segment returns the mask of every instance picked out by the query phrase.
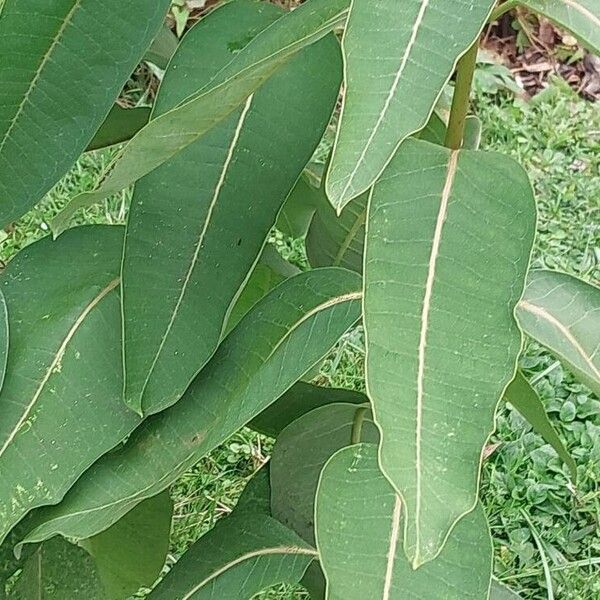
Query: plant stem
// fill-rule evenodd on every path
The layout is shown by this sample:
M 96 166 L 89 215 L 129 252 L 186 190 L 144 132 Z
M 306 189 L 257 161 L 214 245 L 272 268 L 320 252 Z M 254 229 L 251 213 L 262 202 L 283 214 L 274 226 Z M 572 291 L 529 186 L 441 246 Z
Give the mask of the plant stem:
M 466 117 L 468 113 L 471 86 L 476 64 L 477 55 L 479 44 L 478 38 L 468 51 L 462 56 L 457 65 L 455 86 L 448 126 L 445 141 L 445 145 L 452 149 L 457 150 L 462 147 Z
M 519 0 L 508 0 L 495 8 L 490 17 L 488 22 L 493 22 L 497 20 L 507 12 L 515 8 L 519 5 Z
M 361 439 L 362 428 L 368 409 L 367 407 L 358 407 L 355 412 L 352 426 L 351 437 L 351 443 L 352 445 L 360 443 Z

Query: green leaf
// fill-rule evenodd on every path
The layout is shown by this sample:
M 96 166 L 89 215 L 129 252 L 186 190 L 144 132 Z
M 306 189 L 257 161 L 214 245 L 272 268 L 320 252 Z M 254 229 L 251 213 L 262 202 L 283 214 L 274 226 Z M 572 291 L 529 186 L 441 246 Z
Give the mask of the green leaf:
M 11 600 L 70 600 L 103 600 L 107 597 L 93 560 L 85 550 L 74 545 L 59 536 L 40 545 L 32 554 L 26 562 L 13 590 L 7 597 Z
M 333 34 L 301 52 L 267 82 L 236 112 L 186 149 L 137 183 L 128 220 L 122 272 L 124 335 L 125 403 L 137 412 L 156 413 L 175 403 L 213 354 L 221 338 L 226 319 L 259 256 L 266 239 L 285 200 L 315 150 L 329 122 L 339 92 L 342 71 L 341 52 Z M 231 47 L 243 39 L 245 44 L 279 18 L 282 11 L 273 5 L 245 0 L 223 5 L 188 32 L 170 63 L 152 116 L 163 115 L 199 88 L 205 88 L 231 58 Z
M 569 468 L 573 482 L 577 482 L 577 465 L 564 444 L 548 417 L 543 404 L 535 391 L 524 376 L 519 371 L 504 393 L 505 399 L 513 405 L 532 426 L 534 430 L 549 444 L 554 448 L 558 455 Z
M 185 471 L 286 392 L 312 365 L 317 363 L 333 347 L 340 337 L 360 317 L 360 280 L 354 273 L 338 269 L 321 269 L 302 274 L 285 281 L 257 304 L 223 342 L 212 359 L 179 402 L 169 409 L 145 421 L 121 449 L 105 456 L 83 475 L 60 505 L 39 512 L 38 527 L 29 534 L 27 541 L 39 541 L 60 532 L 75 539 L 87 538 L 108 527 L 141 501 L 164 490 Z
M 282 396 L 270 406 L 253 419 L 249 424 L 250 427 L 259 432 L 272 437 L 277 438 L 286 427 L 303 415 L 317 408 L 336 403 L 351 403 L 357 405 L 369 403 L 365 394 L 351 390 L 323 387 L 303 382 L 299 382 L 292 387 Z
M 278 217 L 276 225 L 281 232 L 294 238 L 303 238 L 306 234 L 316 209 L 321 202 L 322 196 L 318 188 L 315 188 L 309 181 L 307 176 L 303 175 L 297 182 L 295 186 L 286 200 Z
M 245 513 L 271 516 L 271 503 L 270 499 L 271 495 L 270 480 L 270 466 L 268 462 L 251 477 L 239 498 L 235 508 L 235 514 Z
M 522 300 L 518 305 L 516 313 L 520 326 L 526 334 L 547 348 L 568 366 L 570 370 L 596 394 L 600 397 L 600 358 L 598 333 L 600 329 L 600 289 L 577 278 L 563 273 L 544 270 L 535 270 L 530 273 L 526 290 Z
M 160 575 L 168 553 L 173 509 L 173 505 L 168 492 L 164 492 L 139 504 L 132 510 L 108 529 L 93 537 L 79 543 L 94 558 L 99 577 L 104 585 L 109 600 L 122 600 L 134 594 L 142 587 L 151 588 Z
M 362 274 L 363 262 L 365 230 L 368 194 L 364 194 L 349 202 L 339 216 L 327 200 L 323 191 L 323 199 L 320 203 L 310 225 L 306 240 L 306 248 L 309 261 L 312 267 L 331 266 L 341 266 Z
M 23 215 L 45 195 L 84 150 L 100 125 L 164 19 L 170 0 L 147 1 L 91 0 L 6 0 L 0 8 L 0 80 L 2 84 L 2 100 L 0 104 L 0 225 L 5 225 Z
M 270 463 L 271 487 L 271 507 L 273 517 L 292 529 L 306 541 L 314 546 L 314 510 L 315 496 L 320 474 L 325 464 L 336 451 L 350 445 L 354 418 L 357 410 L 357 405 L 340 403 L 323 406 L 305 414 L 286 427 L 277 439 Z M 362 431 L 362 440 L 378 444 L 379 436 L 377 429 L 371 420 L 365 420 Z
M 476 505 L 481 451 L 494 426 L 493 414 L 507 384 L 513 379 L 522 340 L 513 312 L 522 292 L 535 230 L 535 204 L 527 175 L 517 163 L 503 155 L 470 150 L 452 151 L 423 141 L 407 139 L 371 194 L 367 232 L 364 311 L 366 339 L 366 381 L 376 420 L 382 431 L 381 464 L 384 472 L 404 500 L 407 514 L 404 536 L 406 552 L 416 567 L 438 555 L 453 524 Z
M 153 120 L 132 139 L 112 165 L 112 169 L 98 189 L 75 196 L 55 224 L 56 231 L 60 231 L 63 225 L 78 208 L 91 205 L 128 186 L 155 169 L 191 144 L 234 111 L 274 73 L 301 49 L 321 39 L 344 20 L 350 0 L 310 0 L 293 11 L 286 13 L 250 43 L 246 45 L 244 38 L 231 46 L 232 59 L 209 84 L 188 98 L 178 106 Z
M 520 600 L 521 596 L 507 587 L 496 579 L 492 578 L 492 582 L 490 592 L 489 600 Z
M 71 230 L 58 242 L 54 243 L 48 238 L 26 247 L 10 262 L 0 278 L 7 304 L 11 336 L 11 345 L 5 382 L 0 397 L 0 539 L 32 508 L 58 502 L 70 487 L 93 462 L 120 442 L 138 425 L 140 419 L 122 404 L 122 368 L 119 351 L 121 341 L 118 278 L 124 228 L 107 226 L 86 226 Z
M 9 334 L 9 325 L 8 310 L 5 297 L 0 289 L 0 393 L 4 383 L 8 358 L 9 344 L 10 335 Z
M 439 145 L 444 145 L 445 141 L 447 127 L 445 122 L 438 113 L 434 111 L 426 125 L 415 137 Z M 482 128 L 482 124 L 479 118 L 473 115 L 468 115 L 465 121 L 465 128 L 463 144 L 463 148 L 476 150 L 480 147 Z
M 584 45 L 593 53 L 600 54 L 600 5 L 597 0 L 520 0 L 520 4 L 535 12 L 539 13 L 553 21 L 560 27 L 569 30 Z
M 150 118 L 151 108 L 145 107 L 127 109 L 115 104 L 89 144 L 86 150 L 90 151 L 112 146 L 129 140 L 143 127 L 147 124 Z
M 300 273 L 299 269 L 284 259 L 272 245 L 268 244 L 264 247 L 261 257 L 251 273 L 230 313 L 225 331 L 229 333 L 247 312 L 272 289 L 286 279 Z
M 188 550 L 154 591 L 148 597 L 153 600 L 247 600 L 261 591 L 278 583 L 297 584 L 309 565 L 317 553 L 295 534 L 272 518 L 264 515 L 234 516 L 221 521 Z
M 446 600 L 481 600 L 487 598 L 490 585 L 492 565 L 492 542 L 483 509 L 479 506 L 459 521 L 451 532 L 444 548 L 437 559 L 415 570 L 407 560 L 402 548 L 401 522 L 402 514 L 400 499 L 378 469 L 376 445 L 361 444 L 340 450 L 329 461 L 322 472 L 316 499 L 316 534 L 321 563 L 328 582 L 328 600 L 392 600 L 442 598 Z
M 144 57 L 144 60 L 151 62 L 161 69 L 165 70 L 169 62 L 176 50 L 179 42 L 177 37 L 165 23 L 158 32 L 151 45 Z
M 381 174 L 403 140 L 425 126 L 440 94 L 453 72 L 458 60 L 475 41 L 492 10 L 496 0 L 471 0 L 450 5 L 447 0 L 430 0 L 403 2 L 392 0 L 353 0 L 343 41 L 347 89 L 326 184 L 327 194 L 338 213 L 352 199 L 369 189 Z

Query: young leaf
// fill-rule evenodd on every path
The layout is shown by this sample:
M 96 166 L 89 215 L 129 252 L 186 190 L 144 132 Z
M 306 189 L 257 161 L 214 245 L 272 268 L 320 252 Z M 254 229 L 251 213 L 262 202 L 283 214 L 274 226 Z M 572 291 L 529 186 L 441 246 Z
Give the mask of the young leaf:
M 270 406 L 253 419 L 248 425 L 255 430 L 269 436 L 277 438 L 284 429 L 303 415 L 317 408 L 336 403 L 351 403 L 355 405 L 365 404 L 369 402 L 367 397 L 362 393 L 351 390 L 323 387 L 303 382 L 298 382 Z
M 316 556 L 316 552 L 291 531 L 269 516 L 263 515 L 235 515 L 221 521 L 210 531 L 199 539 L 183 556 L 164 579 L 148 597 L 153 600 L 247 600 L 266 588 L 279 583 L 297 584 L 308 566 Z
M 513 405 L 531 425 L 536 432 L 549 444 L 554 448 L 558 455 L 569 468 L 573 482 L 577 482 L 577 465 L 564 444 L 548 417 L 540 398 L 524 376 L 519 371 L 504 393 L 505 399 Z
M 0 107 L 0 225 L 4 226 L 27 212 L 63 175 L 86 147 L 109 111 L 120 91 L 162 23 L 171 0 L 146 1 L 96 0 L 6 0 L 0 8 L 0 80 L 2 84 Z
M 136 184 L 127 226 L 122 275 L 124 335 L 125 401 L 135 412 L 156 413 L 175 403 L 217 348 L 229 312 L 256 261 L 282 205 L 317 146 L 330 119 L 341 84 L 341 52 L 333 34 L 299 53 L 248 100 L 244 107 Z M 244 0 L 227 4 L 210 14 L 187 33 L 171 62 L 156 102 L 154 118 L 166 113 L 196 90 L 205 87 L 231 59 L 233 47 L 242 40 L 245 45 L 282 15 L 275 5 Z
M 493 7 L 496 0 L 463 0 L 452 2 L 445 0 L 412 0 L 404 3 L 393 0 L 353 0 L 343 41 L 347 89 L 326 184 L 327 194 L 338 213 L 352 199 L 369 189 L 379 176 L 403 140 L 424 127 L 441 92 L 452 74 L 459 57 L 475 42 Z
M 315 496 L 321 471 L 325 464 L 336 451 L 350 445 L 354 419 L 358 407 L 353 404 L 340 404 L 326 405 L 307 413 L 287 426 L 277 439 L 270 464 L 271 482 L 271 501 L 272 515 L 281 522 L 292 529 L 306 541 L 314 545 L 314 508 Z M 379 435 L 376 427 L 371 420 L 364 420 L 361 439 L 367 442 L 378 443 Z
M 142 128 L 148 123 L 151 111 L 150 107 L 144 107 L 127 109 L 115 104 L 89 144 L 85 150 L 90 151 L 115 145 L 129 140 Z
M 0 278 L 7 304 L 11 335 L 11 344 L 5 381 L 0 397 L 0 539 L 32 508 L 58 502 L 70 487 L 93 462 L 124 439 L 139 424 L 139 418 L 122 404 L 122 367 L 119 355 L 120 339 L 120 316 L 118 286 L 118 274 L 123 237 L 123 227 L 87 226 L 70 230 L 59 242 L 53 243 L 47 238 L 25 248 L 10 262 Z
M 91 538 L 81 541 L 80 544 L 94 559 L 99 578 L 103 584 L 109 598 L 119 600 L 130 597 L 142 587 L 152 587 L 158 578 L 165 563 L 169 547 L 173 504 L 167 491 L 142 502 L 108 529 Z
M 9 600 L 80 600 L 116 600 L 107 596 L 93 560 L 86 551 L 60 537 L 56 537 L 40 545 L 27 560 L 20 575 L 8 597 Z
M 438 558 L 413 571 L 402 548 L 401 521 L 403 517 L 400 499 L 379 470 L 376 445 L 361 444 L 339 450 L 329 461 L 322 472 L 316 499 L 316 535 L 321 564 L 327 579 L 327 600 L 394 600 L 436 598 L 447 600 L 480 600 L 488 597 L 492 566 L 492 542 L 483 509 L 479 506 L 459 521 L 451 532 L 448 541 Z
M 155 169 L 198 139 L 214 126 L 233 112 L 275 72 L 302 48 L 319 40 L 344 20 L 350 0 L 310 0 L 293 11 L 285 14 L 245 47 L 244 40 L 240 40 L 239 45 L 231 48 L 233 58 L 209 84 L 191 96 L 175 108 L 154 119 L 131 140 L 114 163 L 112 168 L 99 189 L 75 197 L 55 222 L 55 228 L 59 233 L 72 214 L 79 208 L 93 204 L 112 194 L 120 191 Z
M 547 348 L 567 365 L 569 369 L 596 394 L 600 397 L 600 289 L 577 278 L 563 273 L 544 270 L 535 270 L 530 273 L 526 290 L 522 300 L 518 305 L 516 313 L 520 326 L 526 334 Z
M 339 216 L 327 200 L 323 191 L 323 197 L 311 222 L 306 241 L 307 256 L 312 267 L 331 266 L 341 266 L 362 274 L 363 262 L 364 244 L 368 194 L 364 194 L 350 201 Z
M 293 277 L 276 288 L 255 306 L 222 343 L 212 359 L 179 402 L 169 409 L 145 421 L 121 449 L 105 456 L 83 475 L 60 505 L 39 512 L 38 527 L 29 535 L 27 541 L 39 541 L 60 532 L 77 539 L 86 538 L 108 527 L 141 501 L 164 490 L 186 470 L 286 392 L 312 365 L 317 363 L 360 316 L 360 280 L 354 273 L 339 269 L 320 269 Z
M 537 13 L 541 14 L 556 23 L 559 27 L 569 30 L 584 45 L 594 54 L 600 54 L 600 3 L 596 0 L 520 0 L 520 4 Z
M 454 151 L 419 140 L 408 139 L 372 191 L 367 228 L 364 311 L 366 342 L 366 381 L 377 423 L 382 430 L 381 466 L 406 504 L 405 549 L 415 567 L 435 558 L 454 523 L 476 505 L 481 451 L 493 427 L 494 409 L 514 374 L 522 340 L 513 312 L 523 290 L 535 228 L 535 204 L 527 175 L 516 162 L 502 155 L 469 150 Z

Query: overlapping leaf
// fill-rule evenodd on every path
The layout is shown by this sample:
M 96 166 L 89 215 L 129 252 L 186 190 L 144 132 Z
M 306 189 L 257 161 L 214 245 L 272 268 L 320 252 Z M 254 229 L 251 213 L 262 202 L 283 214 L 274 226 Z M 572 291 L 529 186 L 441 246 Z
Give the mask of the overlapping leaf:
M 495 4 L 494 0 L 412 0 L 404 2 L 393 0 L 353 0 L 343 42 L 345 59 L 347 89 L 326 185 L 329 198 L 338 212 L 352 199 L 371 187 L 404 139 L 424 127 L 442 90 L 449 79 L 459 58 L 475 41 Z
M 135 189 L 126 232 L 122 276 L 124 328 L 125 401 L 133 410 L 150 414 L 161 411 L 176 402 L 216 349 L 228 314 L 253 267 L 282 206 L 320 140 L 333 111 L 341 82 L 341 53 L 336 39 L 331 35 L 296 56 L 257 91 L 242 108 L 168 162 L 138 182 Z M 231 58 L 234 47 L 250 41 L 281 16 L 281 10 L 270 4 L 239 0 L 223 6 L 201 21 L 186 35 L 170 63 L 155 106 L 154 117 L 165 114 L 197 89 L 205 88 Z
M 294 277 L 284 282 L 257 304 L 223 342 L 213 358 L 177 404 L 144 422 L 123 448 L 104 457 L 83 475 L 60 505 L 39 512 L 38 526 L 28 537 L 28 541 L 37 541 L 59 533 L 79 539 L 89 537 L 109 526 L 141 501 L 162 491 L 197 460 L 258 414 L 289 389 L 310 367 L 321 359 L 360 315 L 360 279 L 349 271 L 337 269 L 320 269 Z
M 279 583 L 295 584 L 299 582 L 309 564 L 316 557 L 316 552 L 291 531 L 269 516 L 263 515 L 235 515 L 220 522 L 189 549 L 149 597 L 153 600 L 247 600 L 266 588 Z
M 492 429 L 495 406 L 515 372 L 516 360 L 521 348 L 521 333 L 512 314 L 523 290 L 535 228 L 535 207 L 530 183 L 519 165 L 505 156 L 475 151 L 453 151 L 421 141 L 407 139 L 371 194 L 367 232 L 364 311 L 367 353 L 366 380 L 375 415 L 382 432 L 381 467 L 406 502 L 405 549 L 415 567 L 437 556 L 453 524 L 474 507 L 476 502 L 481 450 Z
M 2 86 L 0 93 L 0 225 L 5 225 L 28 211 L 60 178 L 83 151 L 106 116 L 123 86 L 161 25 L 170 1 L 123 0 L 53 0 L 6 0 L 0 7 L 0 79 Z
M 130 185 L 159 166 L 184 149 L 233 112 L 279 68 L 300 50 L 324 37 L 337 25 L 341 24 L 346 16 L 349 0 L 310 0 L 295 10 L 283 16 L 245 47 L 244 39 L 232 47 L 233 59 L 209 84 L 172 110 L 153 120 L 124 148 L 104 182 L 98 190 L 75 197 L 55 225 L 58 232 L 76 209 L 82 206 L 90 205 Z
M 309 180 L 307 175 L 303 174 L 286 200 L 284 205 L 278 217 L 276 225 L 279 230 L 288 235 L 294 238 L 301 238 L 305 236 L 307 232 L 314 214 L 318 206 L 322 199 L 322 195 L 318 188 L 314 187 Z
M 540 14 L 557 23 L 560 27 L 568 30 L 586 46 L 592 53 L 600 54 L 600 3 L 596 0 L 521 0 L 520 4 Z
M 88 226 L 70 230 L 59 242 L 53 243 L 47 238 L 24 249 L 9 263 L 0 280 L 8 308 L 11 342 L 6 379 L 0 398 L 0 540 L 33 507 L 58 502 L 73 483 L 96 459 L 116 445 L 134 429 L 140 420 L 122 404 L 122 365 L 119 357 L 120 337 L 120 315 L 118 289 L 118 275 L 123 236 L 122 227 Z
M 150 107 L 144 107 L 128 109 L 122 107 L 118 105 L 115 104 L 85 150 L 90 151 L 115 145 L 129 140 L 143 127 L 148 123 L 151 111 Z
M 516 312 L 519 323 L 524 332 L 538 342 L 545 346 L 569 367 L 578 378 L 600 397 L 600 289 L 577 278 L 563 273 L 543 270 L 535 270 L 530 273 L 526 290 Z
M 480 506 L 457 523 L 439 557 L 434 561 L 413 570 L 402 548 L 401 522 L 404 517 L 400 499 L 379 470 L 376 445 L 361 444 L 338 451 L 323 469 L 317 493 L 315 514 L 317 543 L 322 567 L 327 579 L 327 600 L 392 600 L 442 598 L 446 600 L 481 600 L 488 597 L 491 579 L 492 561 L 492 543 L 484 513 Z

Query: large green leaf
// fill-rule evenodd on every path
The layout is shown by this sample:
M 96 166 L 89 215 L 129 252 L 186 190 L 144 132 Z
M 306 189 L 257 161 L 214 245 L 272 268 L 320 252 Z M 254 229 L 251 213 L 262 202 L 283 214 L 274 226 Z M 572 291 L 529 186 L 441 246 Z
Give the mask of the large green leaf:
M 492 542 L 483 509 L 479 507 L 457 523 L 439 557 L 416 570 L 412 569 L 402 548 L 401 522 L 402 518 L 401 501 L 379 470 L 376 445 L 362 444 L 340 450 L 329 461 L 322 472 L 316 499 L 316 535 L 321 564 L 327 579 L 327 600 L 403 600 L 408 599 L 483 600 L 488 597 L 492 566 Z
M 504 395 L 505 399 L 513 405 L 532 426 L 534 430 L 543 437 L 546 442 L 551 445 L 569 469 L 573 481 L 577 481 L 577 465 L 549 419 L 540 398 L 524 376 L 519 372 L 507 388 Z
M 104 586 L 109 600 L 123 600 L 138 592 L 141 587 L 151 588 L 158 578 L 165 563 L 169 547 L 173 504 L 167 491 L 141 503 L 108 529 L 99 534 L 79 543 L 94 559 L 98 575 Z
M 188 550 L 149 597 L 154 600 L 247 600 L 266 588 L 279 583 L 295 584 L 299 582 L 309 564 L 316 556 L 316 552 L 291 531 L 269 516 L 263 515 L 235 515 L 220 522 Z
M 600 3 L 596 0 L 520 0 L 519 3 L 535 12 L 542 14 L 563 28 L 568 30 L 584 44 L 592 53 L 600 54 Z
M 309 180 L 307 175 L 303 174 L 297 182 L 284 204 L 276 223 L 277 229 L 294 238 L 304 238 L 307 232 L 314 214 L 318 206 L 322 199 L 322 195 L 319 189 L 313 186 Z
M 317 146 L 330 119 L 341 86 L 341 51 L 333 34 L 299 53 L 248 100 L 244 107 L 136 184 L 127 226 L 122 274 L 124 337 L 125 402 L 136 411 L 153 414 L 175 403 L 217 348 L 229 312 L 256 261 L 283 204 Z M 154 116 L 163 115 L 196 90 L 205 87 L 231 58 L 231 47 L 243 39 L 245 44 L 279 18 L 281 10 L 271 4 L 237 0 L 213 12 L 188 32 L 171 61 L 155 105 Z
M 150 107 L 144 107 L 127 109 L 115 104 L 85 150 L 90 151 L 115 145 L 129 140 L 143 127 L 148 123 L 151 111 Z
M 326 184 L 328 197 L 338 212 L 353 198 L 365 192 L 378 178 L 402 141 L 425 126 L 440 94 L 450 77 L 459 58 L 474 42 L 492 10 L 496 0 L 412 0 L 401 2 L 394 0 L 353 0 L 343 41 L 347 89 Z
M 354 273 L 338 269 L 321 269 L 302 274 L 285 281 L 257 304 L 221 344 L 215 355 L 179 402 L 169 409 L 145 421 L 122 449 L 105 456 L 83 475 L 60 505 L 40 511 L 38 528 L 28 536 L 28 541 L 40 540 L 61 532 L 69 537 L 86 538 L 106 528 L 143 500 L 164 490 L 186 470 L 288 390 L 310 367 L 321 359 L 360 315 L 360 280 Z
M 357 405 L 368 403 L 367 397 L 362 393 L 350 390 L 324 387 L 304 382 L 299 382 L 292 387 L 274 403 L 258 415 L 249 423 L 250 427 L 259 432 L 272 437 L 277 438 L 286 427 L 303 415 L 317 408 L 335 403 L 351 403 Z
M 70 230 L 59 242 L 53 243 L 47 238 L 24 249 L 10 262 L 0 279 L 8 307 L 11 341 L 6 378 L 0 398 L 0 541 L 31 508 L 58 502 L 80 475 L 100 456 L 114 447 L 138 425 L 140 419 L 122 404 L 122 367 L 119 355 L 120 339 L 120 318 L 118 276 L 124 228 L 105 226 L 87 226 Z
M 518 305 L 516 314 L 520 325 L 524 332 L 538 342 L 546 347 L 562 361 L 595 393 L 600 397 L 600 289 L 577 278 L 563 273 L 544 270 L 537 270 L 530 273 L 526 290 L 522 300 Z
M 127 2 L 120 0 L 6 0 L 0 7 L 0 80 L 2 84 L 0 95 L 0 225 L 5 225 L 28 211 L 59 179 L 84 150 L 109 111 L 120 91 L 162 23 L 171 0 L 131 0 Z
M 285 428 L 277 439 L 270 463 L 271 489 L 271 507 L 273 517 L 292 529 L 306 541 L 314 546 L 314 501 L 320 474 L 325 464 L 336 451 L 350 445 L 354 419 L 358 405 L 343 403 L 338 403 L 320 407 L 300 417 Z M 364 420 L 361 439 L 366 442 L 378 443 L 379 435 L 376 427 L 371 420 Z
M 59 536 L 40 545 L 27 560 L 19 577 L 8 597 L 11 600 L 111 600 L 106 594 L 93 560 L 85 550 L 74 545 Z
M 301 49 L 321 39 L 344 20 L 350 0 L 310 0 L 298 8 L 284 15 L 246 46 L 243 39 L 231 46 L 232 61 L 206 86 L 195 93 L 174 109 L 154 119 L 132 139 L 119 156 L 99 189 L 75 197 L 55 225 L 58 231 L 74 211 L 83 206 L 90 205 L 130 185 L 159 166 L 184 149 L 233 112 L 275 72 Z
M 270 484 L 270 466 L 268 462 L 255 473 L 247 484 L 239 498 L 235 508 L 235 515 L 242 513 L 251 514 L 271 515 L 270 499 L 271 495 Z
M 476 505 L 481 451 L 494 426 L 493 417 L 498 400 L 513 377 L 522 340 L 513 312 L 523 290 L 535 228 L 535 206 L 531 188 L 524 170 L 508 156 L 477 151 L 454 151 L 422 141 L 407 139 L 371 194 L 367 232 L 364 310 L 366 341 L 366 380 L 376 419 L 382 431 L 381 467 L 406 503 L 405 549 L 415 567 L 437 556 L 453 524 Z

